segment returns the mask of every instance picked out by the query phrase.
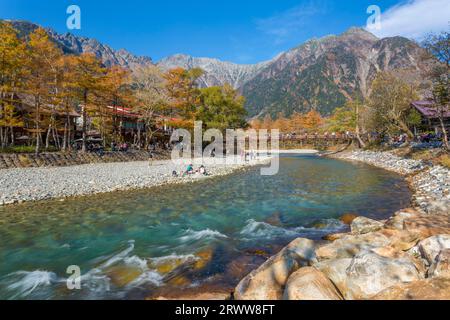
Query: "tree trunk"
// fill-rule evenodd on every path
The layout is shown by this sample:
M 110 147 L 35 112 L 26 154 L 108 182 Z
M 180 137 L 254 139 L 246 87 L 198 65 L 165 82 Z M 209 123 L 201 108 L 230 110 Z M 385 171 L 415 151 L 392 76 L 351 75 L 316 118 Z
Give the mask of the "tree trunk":
M 360 136 L 359 118 L 359 108 L 357 104 L 356 108 L 355 113 L 356 111 L 356 126 L 355 130 L 357 141 L 358 139 L 359 147 L 362 148 L 366 148 L 366 145 Z
M 51 124 L 49 124 L 49 126 L 47 130 L 46 138 L 46 142 L 45 147 L 48 151 L 49 147 L 50 140 L 51 128 Z
M 86 89 L 84 92 L 84 104 L 82 108 L 82 118 L 83 122 L 82 129 L 82 152 L 85 153 L 86 153 L 87 149 L 87 115 L 86 111 L 87 103 L 87 95 L 88 93 Z
M 14 147 L 15 145 L 15 140 L 14 129 L 11 125 L 10 129 L 11 141 L 10 145 L 12 146 L 10 147 Z
M 39 98 L 37 98 L 38 101 L 36 105 L 35 125 L 36 135 L 36 143 L 35 152 L 37 156 L 40 152 L 40 112 Z
M 443 135 L 444 145 L 444 146 L 446 150 L 450 150 L 449 142 L 446 128 L 442 117 L 439 117 L 440 122 Z
M 0 128 L 0 145 L 3 150 L 5 146 L 4 147 L 3 140 L 3 136 L 4 134 L 3 129 L 5 128 L 1 127 Z
M 62 151 L 65 151 L 67 147 L 67 119 L 66 120 L 64 126 L 63 143 L 62 147 Z

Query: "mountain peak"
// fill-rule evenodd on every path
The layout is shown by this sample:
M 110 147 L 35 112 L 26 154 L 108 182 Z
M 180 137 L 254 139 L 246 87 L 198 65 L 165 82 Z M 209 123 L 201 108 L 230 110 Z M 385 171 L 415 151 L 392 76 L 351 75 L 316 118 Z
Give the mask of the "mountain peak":
M 78 36 L 68 32 L 63 34 L 60 34 L 50 28 L 45 28 L 51 38 L 65 53 L 78 55 L 84 53 L 94 53 L 103 63 L 106 66 L 118 65 L 125 68 L 131 68 L 135 65 L 144 65 L 151 64 L 152 62 L 150 57 L 142 57 L 136 56 L 123 49 L 119 50 L 115 50 L 95 39 Z M 11 20 L 9 21 L 18 32 L 21 37 L 26 37 L 40 26 L 32 22 L 21 20 Z
M 358 36 L 374 40 L 378 40 L 380 39 L 366 29 L 361 27 L 352 27 L 342 34 L 342 36 Z

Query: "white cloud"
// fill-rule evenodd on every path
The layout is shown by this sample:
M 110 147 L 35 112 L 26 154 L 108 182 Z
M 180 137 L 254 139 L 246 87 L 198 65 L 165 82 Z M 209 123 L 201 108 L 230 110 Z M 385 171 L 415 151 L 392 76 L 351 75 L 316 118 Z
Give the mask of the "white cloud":
M 266 34 L 275 38 L 275 43 L 279 44 L 287 40 L 301 30 L 307 25 L 310 18 L 323 13 L 326 11 L 326 3 L 322 0 L 311 0 L 303 4 L 292 8 L 267 18 L 255 20 L 258 29 Z
M 392 7 L 382 14 L 381 19 L 381 30 L 367 29 L 379 37 L 402 36 L 419 40 L 428 33 L 433 32 L 438 32 L 450 29 L 450 0 L 409 0 L 403 2 L 396 6 Z

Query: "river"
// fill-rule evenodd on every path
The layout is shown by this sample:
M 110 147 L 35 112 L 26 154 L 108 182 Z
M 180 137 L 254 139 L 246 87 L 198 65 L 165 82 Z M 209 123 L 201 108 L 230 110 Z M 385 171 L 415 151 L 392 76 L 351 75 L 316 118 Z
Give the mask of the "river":
M 226 176 L 209 179 L 186 185 L 167 186 L 138 191 L 113 193 L 66 200 L 30 203 L 0 208 L 0 299 L 141 299 L 173 294 L 187 290 L 207 291 L 212 287 L 230 291 L 240 279 L 293 239 L 303 237 L 320 240 L 325 234 L 349 230 L 338 219 L 343 213 L 352 213 L 380 219 L 388 217 L 395 211 L 409 205 L 411 197 L 407 184 L 400 176 L 371 166 L 312 156 L 291 155 L 282 155 L 279 174 L 275 176 L 261 176 L 257 167 Z M 78 266 L 81 271 L 81 289 L 68 290 L 67 283 L 69 266 Z

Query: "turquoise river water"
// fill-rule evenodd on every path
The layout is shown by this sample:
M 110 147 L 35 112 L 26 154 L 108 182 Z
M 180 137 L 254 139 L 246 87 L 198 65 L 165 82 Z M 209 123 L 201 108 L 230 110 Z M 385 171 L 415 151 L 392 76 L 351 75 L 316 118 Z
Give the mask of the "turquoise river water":
M 329 233 L 344 231 L 348 228 L 338 220 L 343 213 L 352 213 L 377 218 L 384 218 L 410 203 L 410 193 L 406 182 L 399 176 L 370 166 L 311 156 L 286 155 L 281 158 L 279 174 L 272 177 L 261 176 L 258 168 L 247 169 L 224 177 L 213 178 L 187 185 L 168 186 L 138 191 L 98 195 L 62 201 L 47 201 L 0 208 L 0 299 L 139 299 L 180 294 L 190 291 L 231 290 L 243 276 L 263 262 L 269 256 L 297 237 L 305 237 L 317 240 Z M 81 273 L 80 289 L 68 290 L 67 283 L 69 266 L 79 266 Z

